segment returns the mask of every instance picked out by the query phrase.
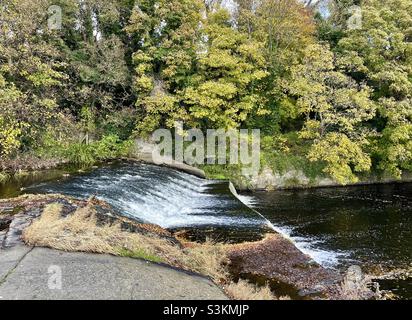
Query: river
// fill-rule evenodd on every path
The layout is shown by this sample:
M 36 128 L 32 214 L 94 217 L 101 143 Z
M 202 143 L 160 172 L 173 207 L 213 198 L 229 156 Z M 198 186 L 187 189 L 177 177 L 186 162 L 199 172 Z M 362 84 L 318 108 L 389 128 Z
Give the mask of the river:
M 47 174 L 0 186 L 0 197 L 14 196 L 21 193 L 59 193 L 81 198 L 87 198 L 94 195 L 110 204 L 119 212 L 139 221 L 153 223 L 169 229 L 184 229 L 193 240 L 201 240 L 209 237 L 221 241 L 234 242 L 258 240 L 272 228 L 288 237 L 302 250 L 323 266 L 344 271 L 349 265 L 358 264 L 367 272 L 388 272 L 392 270 L 403 270 L 410 275 L 412 260 L 412 184 L 396 184 L 286 191 L 264 192 L 241 194 L 238 199 L 229 191 L 228 182 L 208 180 L 170 169 L 146 164 L 120 162 L 64 177 L 55 169 Z M 402 298 L 412 298 L 412 278 L 392 279 L 379 281 L 383 289 L 390 289 Z

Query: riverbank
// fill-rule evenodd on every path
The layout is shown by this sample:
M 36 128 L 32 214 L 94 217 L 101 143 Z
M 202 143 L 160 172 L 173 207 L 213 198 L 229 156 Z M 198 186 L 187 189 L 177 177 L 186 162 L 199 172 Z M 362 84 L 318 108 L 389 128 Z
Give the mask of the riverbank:
M 100 154 L 101 159 L 91 156 L 82 156 L 89 160 L 86 162 L 78 162 L 76 158 L 81 156 L 65 157 L 61 156 L 57 157 L 50 156 L 42 157 L 31 154 L 20 155 L 12 159 L 0 159 L 0 185 L 5 183 L 10 180 L 16 180 L 23 179 L 30 175 L 34 176 L 41 175 L 46 171 L 51 170 L 62 171 L 63 175 L 71 174 L 77 171 L 86 171 L 103 163 L 108 163 L 118 161 L 123 161 L 142 162 L 167 167 L 193 175 L 202 178 L 206 178 L 205 172 L 202 169 L 188 165 L 185 163 L 176 161 L 172 159 L 167 159 L 160 163 L 155 161 L 152 156 L 155 145 L 146 141 L 138 138 L 134 143 L 127 143 L 127 149 L 123 147 L 119 147 L 117 144 L 113 144 L 110 148 L 122 150 L 114 152 L 119 154 L 115 157 L 110 156 L 110 152 L 107 151 Z M 87 150 L 89 149 L 87 145 L 84 145 Z M 79 149 L 79 153 L 85 152 Z
M 240 245 L 234 245 L 214 243 L 197 243 L 191 242 L 155 225 L 139 224 L 127 218 L 119 216 L 104 203 L 95 199 L 83 201 L 59 195 L 27 196 L 0 201 L 1 218 L 7 216 L 8 226 L 1 231 L 3 250 L 24 243 L 29 246 L 46 247 L 73 252 L 83 252 L 108 253 L 115 255 L 142 259 L 207 276 L 234 298 L 237 294 L 243 296 L 268 297 L 267 285 L 269 284 L 273 298 L 288 294 L 296 299 L 340 299 L 340 276 L 318 265 L 294 247 L 292 243 L 277 234 L 270 234 L 262 241 Z M 265 252 L 263 258 L 265 263 L 253 266 L 251 262 L 256 260 L 256 255 L 252 252 Z
M 309 175 L 300 169 L 291 168 L 280 171 L 276 171 L 270 167 L 263 167 L 257 176 L 247 177 L 241 174 L 241 168 L 236 166 L 221 166 L 202 166 L 205 172 L 206 178 L 220 180 L 228 180 L 233 184 L 237 191 L 254 192 L 282 190 L 298 190 L 318 188 L 333 188 L 345 186 L 353 186 L 381 184 L 404 183 L 412 182 L 412 173 L 404 171 L 400 179 L 398 179 L 388 174 L 380 173 L 375 173 L 359 175 L 357 182 L 342 184 L 321 173 L 314 175 Z
M 13 251 L 23 247 L 29 252 L 28 248 L 39 247 L 46 247 L 67 252 L 78 252 L 108 254 L 115 256 L 144 260 L 165 268 L 171 268 L 175 272 L 189 274 L 193 277 L 206 276 L 228 292 L 226 293 L 235 299 L 239 285 L 241 289 L 240 293 L 243 297 L 250 296 L 261 299 L 272 297 L 271 293 L 264 288 L 258 290 L 252 285 L 242 282 L 235 284 L 226 281 L 226 274 L 223 268 L 225 257 L 222 244 L 202 244 L 190 243 L 176 238 L 168 231 L 156 225 L 139 223 L 119 215 L 103 202 L 93 199 L 85 201 L 59 195 L 41 195 L 35 196 L 28 195 L 0 201 L 0 220 L 4 222 L 0 234 L 1 252 L 14 256 Z M 85 268 L 94 269 L 88 265 L 91 255 L 83 255 Z M 167 292 L 169 280 L 157 283 L 157 287 L 163 287 Z M 192 293 L 187 299 L 197 299 L 203 297 Z M 175 295 L 169 299 L 180 299 L 178 287 Z M 211 299 L 218 299 L 223 296 L 216 295 L 207 297 Z M 162 293 L 156 299 L 164 297 L 166 293 Z M 185 288 L 179 292 L 189 292 Z M 107 286 L 101 290 L 106 293 Z M 106 268 L 106 272 L 110 272 L 111 268 Z M 77 260 L 77 264 L 81 265 L 81 261 Z M 1 260 L 5 255 L 0 255 Z M 149 272 L 145 272 L 149 278 Z M 113 256 L 112 262 L 116 261 Z
M 241 174 L 241 166 L 235 165 L 207 165 L 195 167 L 169 159 L 170 160 L 160 164 L 207 179 L 227 180 L 234 185 L 237 191 L 266 191 L 292 189 L 301 189 L 331 187 L 339 187 L 343 185 L 322 172 L 322 166 L 318 164 L 311 164 L 306 160 L 286 162 L 279 166 L 279 164 L 264 165 L 258 176 L 248 177 Z M 408 172 L 403 172 L 402 176 L 399 180 L 388 174 L 382 173 L 374 173 L 358 175 L 359 182 L 347 183 L 346 186 L 366 185 L 405 182 L 412 182 L 412 173 Z M 137 139 L 131 152 L 132 159 L 152 164 L 159 164 L 154 161 L 152 155 L 156 145 L 143 139 Z M 307 169 L 302 169 L 298 167 L 304 167 Z M 281 167 L 276 169 L 272 167 Z M 265 152 L 264 155 L 268 156 Z

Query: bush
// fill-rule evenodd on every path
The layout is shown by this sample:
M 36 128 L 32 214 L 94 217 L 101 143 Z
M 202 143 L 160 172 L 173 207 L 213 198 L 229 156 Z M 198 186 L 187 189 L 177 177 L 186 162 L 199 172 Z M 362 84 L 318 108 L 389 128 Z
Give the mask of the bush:
M 20 136 L 22 132 L 18 124 L 14 122 L 7 122 L 0 114 L 0 156 L 5 157 L 9 156 L 20 148 Z
M 10 175 L 4 172 L 1 172 L 0 170 L 0 184 L 2 184 L 6 182 L 10 179 Z
M 96 159 L 101 160 L 113 159 L 118 157 L 127 155 L 128 152 L 131 146 L 131 141 L 121 141 L 117 135 L 106 135 L 99 141 L 91 145 L 95 148 L 93 148 L 94 155 Z
M 75 144 L 70 145 L 65 154 L 65 155 L 71 163 L 79 165 L 90 165 L 97 161 L 94 155 L 93 146 L 79 143 L 75 143 Z
M 120 157 L 127 155 L 133 142 L 129 140 L 125 141 L 121 141 L 117 135 L 107 135 L 100 140 L 87 145 L 88 144 L 77 143 L 70 145 L 68 149 L 64 153 L 65 156 L 71 163 L 79 165 L 91 165 L 97 161 L 101 161 L 114 159 Z

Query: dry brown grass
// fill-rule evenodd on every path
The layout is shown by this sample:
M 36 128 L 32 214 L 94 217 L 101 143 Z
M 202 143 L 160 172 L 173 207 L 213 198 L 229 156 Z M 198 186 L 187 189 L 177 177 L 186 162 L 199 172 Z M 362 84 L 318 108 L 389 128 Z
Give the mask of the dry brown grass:
M 41 217 L 34 221 L 23 233 L 23 240 L 30 245 L 49 247 L 65 251 L 74 251 L 102 253 L 140 258 L 156 262 L 163 262 L 173 266 L 200 273 L 209 276 L 217 282 L 227 277 L 223 264 L 226 259 L 224 245 L 208 243 L 201 245 L 194 245 L 186 248 L 182 248 L 164 238 L 123 231 L 120 224 L 98 224 L 95 211 L 92 205 L 81 208 L 66 217 L 61 216 L 62 205 L 58 204 L 51 204 L 46 206 Z
M 261 287 L 255 285 L 248 282 L 244 280 L 239 280 L 237 283 L 233 282 L 226 286 L 225 289 L 226 293 L 234 300 L 288 300 L 291 298 L 285 297 L 276 298 L 270 289 L 268 285 Z

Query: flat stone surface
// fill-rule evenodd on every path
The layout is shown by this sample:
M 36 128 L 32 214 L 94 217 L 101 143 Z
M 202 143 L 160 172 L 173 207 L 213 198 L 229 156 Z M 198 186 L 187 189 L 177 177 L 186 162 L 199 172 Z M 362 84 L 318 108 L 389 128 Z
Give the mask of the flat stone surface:
M 25 256 L 27 254 L 32 250 L 32 247 L 22 245 L 18 245 L 10 249 L 0 249 L 0 286 L 7 274 L 14 269 Z
M 0 251 L 0 299 L 66 299 L 75 300 L 82 299 L 86 300 L 115 299 L 127 300 L 132 299 L 142 300 L 149 299 L 159 300 L 166 299 L 175 299 L 179 300 L 190 299 L 227 299 L 224 293 L 208 279 L 142 260 L 105 255 L 82 253 L 72 253 L 43 248 L 32 248 L 21 246 L 16 246 L 12 248 Z M 61 289 L 59 289 L 59 274 L 61 274 Z

